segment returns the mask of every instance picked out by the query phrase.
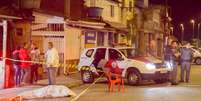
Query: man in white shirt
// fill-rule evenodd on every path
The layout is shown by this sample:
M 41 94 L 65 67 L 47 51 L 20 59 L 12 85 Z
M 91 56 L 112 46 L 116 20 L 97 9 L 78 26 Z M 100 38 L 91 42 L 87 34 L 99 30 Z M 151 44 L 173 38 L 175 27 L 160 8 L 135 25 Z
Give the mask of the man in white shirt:
M 48 42 L 48 49 L 45 55 L 46 65 L 47 69 L 47 73 L 49 81 L 49 85 L 55 85 L 56 83 L 56 79 L 57 69 L 59 66 L 59 55 L 57 50 L 53 47 L 53 43 L 52 42 Z

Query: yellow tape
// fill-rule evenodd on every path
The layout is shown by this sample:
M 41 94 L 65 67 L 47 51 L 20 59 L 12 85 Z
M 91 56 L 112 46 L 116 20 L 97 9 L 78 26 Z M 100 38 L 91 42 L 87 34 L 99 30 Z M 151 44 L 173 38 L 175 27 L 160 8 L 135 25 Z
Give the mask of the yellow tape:
M 18 60 L 10 58 L 2 57 L 0 57 L 0 59 L 4 59 L 12 61 L 19 62 L 32 63 L 44 65 L 47 65 L 47 63 L 43 62 L 32 61 Z M 64 68 L 69 67 L 67 66 L 72 64 L 59 64 L 59 66 L 63 66 Z M 68 72 L 69 74 L 76 73 L 78 72 Z
M 71 100 L 72 101 L 76 101 L 77 100 L 84 94 L 94 85 L 95 85 L 97 81 L 98 81 L 102 78 L 104 74 L 102 74 L 99 78 L 94 81 L 94 82 L 81 92 L 81 93 Z
M 91 85 L 84 90 L 77 96 L 70 101 L 76 101 L 78 99 L 84 94 L 94 85 L 95 85 L 95 83 L 101 79 L 103 77 L 104 73 L 99 77 L 99 78 L 94 81 Z M 18 60 L 17 60 L 9 58 L 0 57 L 2 59 L 4 59 L 18 62 L 23 62 L 32 63 L 41 64 L 45 65 L 47 63 L 43 62 L 30 61 Z M 82 69 L 86 70 L 90 70 L 90 68 L 88 67 L 86 67 Z M 69 64 L 59 64 L 63 66 L 64 66 L 64 67 L 68 65 Z M 70 72 L 73 73 L 78 73 L 76 72 Z M 100 70 L 99 71 L 100 73 Z

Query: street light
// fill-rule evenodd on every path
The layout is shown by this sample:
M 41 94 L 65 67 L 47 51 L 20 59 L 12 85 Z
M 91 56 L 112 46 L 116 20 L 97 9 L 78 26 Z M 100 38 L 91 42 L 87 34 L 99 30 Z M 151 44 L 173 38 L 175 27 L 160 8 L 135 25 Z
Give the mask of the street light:
M 194 32 L 195 20 L 193 19 L 190 21 L 193 25 L 193 39 L 194 37 Z
M 200 35 L 200 27 L 201 23 L 198 23 L 198 30 L 197 43 L 197 47 L 199 47 L 200 37 L 199 33 Z
M 182 24 L 180 24 L 181 30 L 181 44 L 183 41 L 184 29 L 184 25 Z
M 174 28 L 172 27 L 170 27 L 171 33 L 172 37 L 174 33 Z

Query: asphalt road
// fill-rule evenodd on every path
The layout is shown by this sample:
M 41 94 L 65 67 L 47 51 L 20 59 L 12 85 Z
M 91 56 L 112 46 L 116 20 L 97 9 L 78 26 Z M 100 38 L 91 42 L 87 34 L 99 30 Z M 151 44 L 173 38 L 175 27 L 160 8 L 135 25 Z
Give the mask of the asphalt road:
M 107 83 L 102 80 L 98 82 L 98 83 L 94 85 L 82 95 L 81 95 L 77 101 L 201 101 L 201 66 L 197 65 L 193 65 L 191 71 L 191 79 L 190 83 L 180 83 L 179 85 L 173 86 L 169 84 L 171 83 L 156 84 L 152 82 L 144 82 L 144 84 L 139 86 L 130 86 L 126 85 L 125 88 L 125 92 L 118 92 L 117 89 L 113 92 L 108 92 L 107 85 Z M 37 101 L 71 101 L 73 97 L 64 97 L 66 98 L 46 99 L 37 99 Z M 79 95 L 83 90 L 84 90 L 91 85 L 88 84 L 84 84 L 84 85 L 77 87 L 71 89 Z M 179 75 L 178 73 L 178 77 L 179 79 Z
M 107 85 L 107 84 L 103 82 L 99 82 L 93 86 L 81 96 L 80 97 L 78 100 L 79 101 L 201 101 L 201 66 L 197 65 L 193 65 L 191 71 L 191 79 L 190 83 L 180 83 L 179 85 L 175 86 L 170 85 L 170 83 L 156 84 L 152 82 L 147 82 L 140 86 L 130 86 L 126 85 L 125 88 L 125 92 L 119 92 L 118 93 L 117 88 L 115 92 L 108 92 Z M 73 87 L 73 91 L 74 91 L 78 94 L 88 87 L 89 85 L 87 84 L 82 86 L 74 88 Z M 179 79 L 180 69 L 178 72 L 178 81 Z

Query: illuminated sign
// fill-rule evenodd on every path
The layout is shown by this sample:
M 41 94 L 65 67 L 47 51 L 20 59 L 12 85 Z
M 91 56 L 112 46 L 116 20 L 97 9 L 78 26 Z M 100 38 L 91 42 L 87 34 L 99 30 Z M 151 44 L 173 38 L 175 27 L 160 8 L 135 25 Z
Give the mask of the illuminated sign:
M 85 44 L 95 44 L 96 42 L 96 31 L 86 31 L 85 34 Z

